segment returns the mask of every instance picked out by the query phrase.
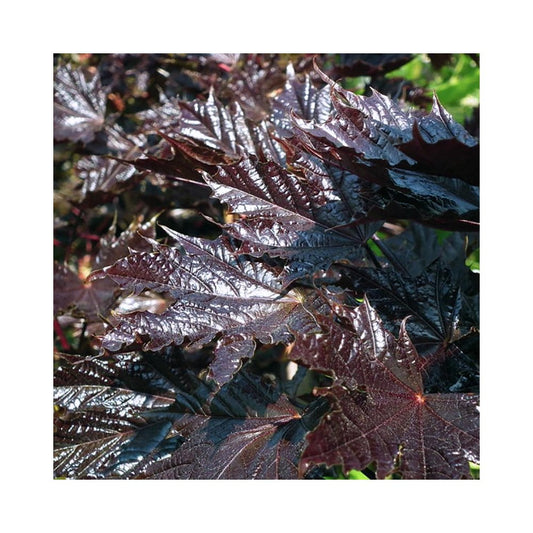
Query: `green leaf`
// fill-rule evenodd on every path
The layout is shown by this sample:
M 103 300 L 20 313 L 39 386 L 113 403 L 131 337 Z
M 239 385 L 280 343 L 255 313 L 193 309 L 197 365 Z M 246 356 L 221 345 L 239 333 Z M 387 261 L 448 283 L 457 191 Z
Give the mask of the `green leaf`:
M 480 465 L 475 463 L 470 462 L 469 464 L 470 466 L 470 472 L 472 476 L 473 479 L 475 479 L 479 480 L 480 478 Z
M 355 470 L 351 470 L 348 474 L 348 479 L 361 480 L 368 480 L 371 479 L 367 476 L 361 471 Z
M 420 86 L 436 92 L 441 103 L 454 117 L 457 122 L 464 123 L 465 118 L 471 115 L 472 109 L 479 105 L 480 89 L 480 71 L 474 60 L 466 54 L 453 54 L 449 63 L 436 71 L 426 54 L 419 54 L 412 60 L 398 69 L 385 75 L 390 78 L 401 77 L 415 82 Z
M 480 254 L 479 248 L 475 250 L 466 258 L 465 262 L 466 266 L 470 268 L 471 271 L 475 273 L 479 273 L 480 271 L 480 258 L 479 254 Z

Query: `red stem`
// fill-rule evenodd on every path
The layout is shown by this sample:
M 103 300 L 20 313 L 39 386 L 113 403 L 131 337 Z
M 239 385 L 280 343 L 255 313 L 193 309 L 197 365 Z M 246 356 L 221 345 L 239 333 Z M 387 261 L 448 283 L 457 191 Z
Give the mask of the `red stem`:
M 71 347 L 65 336 L 63 331 L 57 319 L 58 318 L 54 318 L 54 331 L 57 336 L 58 337 L 61 344 L 62 349 L 68 351 L 66 350 L 71 350 Z

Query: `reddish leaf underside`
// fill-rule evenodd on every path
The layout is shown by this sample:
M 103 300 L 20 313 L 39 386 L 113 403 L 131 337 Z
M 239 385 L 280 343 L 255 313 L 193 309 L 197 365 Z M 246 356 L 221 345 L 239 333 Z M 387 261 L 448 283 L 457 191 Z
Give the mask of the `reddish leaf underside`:
M 309 336 L 296 343 L 291 355 L 314 368 L 329 369 L 334 372 L 335 382 L 331 388 L 320 390 L 318 394 L 328 396 L 334 408 L 308 437 L 308 445 L 303 453 L 301 467 L 303 472 L 312 464 L 342 465 L 345 471 L 364 468 L 375 461 L 378 479 L 396 473 L 406 479 L 465 478 L 470 476 L 468 461 L 479 462 L 478 396 L 471 394 L 424 394 L 422 377 L 424 364 L 406 333 L 404 320 L 397 340 L 383 328 L 381 321 L 369 302 L 352 311 L 343 310 L 344 317 L 349 320 L 349 329 L 331 323 L 331 334 L 326 337 Z

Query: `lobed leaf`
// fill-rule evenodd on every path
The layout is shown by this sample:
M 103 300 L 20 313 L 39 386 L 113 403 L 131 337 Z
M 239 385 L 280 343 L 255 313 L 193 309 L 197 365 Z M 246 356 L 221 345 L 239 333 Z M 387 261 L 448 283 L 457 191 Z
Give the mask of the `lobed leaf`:
M 223 106 L 216 98 L 211 90 L 206 101 L 197 100 L 190 102 L 178 101 L 179 111 L 176 121 L 171 123 L 172 127 L 171 136 L 174 140 L 173 144 L 190 156 L 204 164 L 213 165 L 238 159 L 245 153 L 254 153 L 254 147 L 252 139 L 241 108 L 238 104 L 234 105 L 231 111 Z
M 230 207 L 232 214 L 238 217 L 236 221 L 225 226 L 226 232 L 245 242 L 245 250 L 256 255 L 263 253 L 292 260 L 289 267 L 293 278 L 327 267 L 334 261 L 342 259 L 355 259 L 361 257 L 361 247 L 381 224 L 357 224 L 357 217 L 363 210 L 364 198 L 370 196 L 370 192 L 354 176 L 331 172 L 317 165 L 305 170 L 304 180 L 272 162 L 262 163 L 251 156 L 234 165 L 220 166 L 217 174 L 211 177 L 204 174 L 204 179 L 211 188 L 215 197 Z
M 230 241 L 224 237 L 211 241 L 188 237 L 166 229 L 179 247 L 163 246 L 153 241 L 154 252 L 134 253 L 97 273 L 93 274 L 92 278 L 108 277 L 123 287 L 137 293 L 146 289 L 170 295 L 175 301 L 163 314 L 137 313 L 120 317 L 118 323 L 102 340 L 102 347 L 115 353 L 133 344 L 142 344 L 146 350 L 157 350 L 171 344 L 178 345 L 187 340 L 197 346 L 204 345 L 220 334 L 223 338 L 215 350 L 215 358 L 222 357 L 227 361 L 228 353 L 232 353 L 230 364 L 214 365 L 217 380 L 224 383 L 237 368 L 239 361 L 252 356 L 256 340 L 267 344 L 291 341 L 294 331 L 312 330 L 317 325 L 304 306 L 305 296 L 298 292 L 286 290 L 284 280 L 273 270 L 262 263 L 235 257 Z
M 113 197 L 139 181 L 141 177 L 131 165 L 126 165 L 115 160 L 100 156 L 92 155 L 83 157 L 76 163 L 75 170 L 78 177 L 83 180 L 81 188 L 81 200 L 86 202 L 89 199 L 100 203 L 105 200 Z
M 133 462 L 154 449 L 166 436 L 170 428 L 170 423 L 157 426 L 158 437 L 155 441 L 153 433 L 155 426 L 148 424 L 143 417 L 144 412 L 165 407 L 173 403 L 173 398 L 152 396 L 114 387 L 93 385 L 77 385 L 73 386 L 59 386 L 54 389 L 55 423 L 54 476 L 62 477 L 89 478 L 115 476 L 122 473 L 120 467 L 125 461 L 119 459 L 132 442 L 138 453 L 127 462 Z M 138 443 L 143 440 L 144 450 L 142 454 Z M 145 441 L 148 433 L 152 433 L 149 440 Z
M 179 359 L 163 354 L 159 355 L 128 353 L 108 358 L 85 358 L 81 356 L 58 354 L 58 366 L 54 374 L 54 475 L 58 477 L 79 478 L 127 478 L 138 477 L 149 465 L 174 451 L 185 440 L 170 429 L 175 416 L 167 414 L 167 408 L 172 405 L 186 413 L 195 411 L 210 397 L 211 389 L 199 380 Z
M 61 214 L 54 223 L 62 232 L 57 255 L 70 261 L 55 264 L 54 312 L 85 316 L 78 349 L 90 349 L 86 357 L 62 354 L 56 361 L 54 427 L 55 476 L 74 478 L 259 479 L 315 478 L 329 470 L 375 468 L 377 478 L 470 478 L 469 462 L 479 462 L 479 419 L 477 390 L 479 346 L 478 278 L 465 265 L 465 256 L 476 249 L 479 220 L 479 142 L 450 116 L 434 95 L 431 112 L 419 112 L 373 89 L 367 97 L 348 91 L 312 65 L 312 55 L 114 55 L 89 59 L 97 68 L 58 67 L 55 80 L 54 121 L 56 141 L 69 140 L 56 149 Z M 202 215 L 221 227 L 222 235 L 213 241 L 181 234 L 162 226 L 167 240 L 156 242 L 155 219 L 143 226 L 138 219 L 117 237 L 115 223 L 96 245 L 95 233 L 108 226 L 113 211 L 121 228 L 132 205 L 144 214 L 164 210 L 163 218 L 188 225 L 195 235 L 212 235 L 198 222 Z M 378 75 L 409 59 L 409 55 L 327 55 L 322 55 L 330 75 Z M 67 317 L 54 322 L 64 350 L 72 349 L 60 328 L 79 325 Z M 121 198 L 117 197 L 147 173 L 132 171 L 128 165 L 151 174 L 148 182 Z M 398 85 L 373 80 L 383 93 L 399 91 Z M 432 227 L 454 232 L 443 243 Z M 73 195 L 70 168 L 81 179 Z M 106 101 L 119 113 L 105 117 Z M 103 327 L 100 354 L 92 353 Z M 375 231 L 398 235 L 384 242 Z M 180 217 L 193 208 L 198 210 L 193 220 Z M 85 267 L 95 269 L 85 280 Z M 158 91 L 161 105 L 152 105 Z
M 331 103 L 329 87 L 326 86 L 321 89 L 316 89 L 312 83 L 309 75 L 305 76 L 304 81 L 300 81 L 297 77 L 291 64 L 287 69 L 287 78 L 283 90 L 272 99 L 272 107 L 271 122 L 275 125 L 277 134 L 283 137 L 293 136 L 294 124 L 291 116 L 295 115 L 308 121 L 315 121 L 319 123 L 325 122 L 330 114 L 332 105 Z
M 331 101 L 335 110 L 325 121 L 305 120 L 293 114 L 294 128 L 291 142 L 316 157 L 355 174 L 360 178 L 386 188 L 391 199 L 386 211 L 389 217 L 416 219 L 439 226 L 475 228 L 479 218 L 479 151 L 477 141 L 446 112 L 435 97 L 431 113 L 420 116 L 402 108 L 398 103 L 375 91 L 368 97 L 357 95 L 343 88 L 318 71 L 331 88 Z
M 479 427 L 478 396 L 472 394 L 440 393 L 425 393 L 423 383 L 424 364 L 407 334 L 404 320 L 397 340 L 385 329 L 374 310 L 366 300 L 356 310 L 343 312 L 347 327 L 341 327 L 331 322 L 329 336 L 311 336 L 297 341 L 291 353 L 292 357 L 318 369 L 330 369 L 334 374 L 335 380 L 331 388 L 320 390 L 320 394 L 330 398 L 334 409 L 307 438 L 308 444 L 302 456 L 302 472 L 312 464 L 342 465 L 344 472 L 354 469 L 360 470 L 375 462 L 377 467 L 377 478 L 383 478 L 396 474 L 406 479 L 469 478 L 469 461 L 479 462 Z
M 368 268 L 356 268 L 352 278 L 354 287 L 361 293 L 365 293 L 378 310 L 390 329 L 401 321 L 403 317 L 410 315 L 408 330 L 419 350 L 426 354 L 435 351 L 442 345 L 446 345 L 459 335 L 458 319 L 461 308 L 461 293 L 459 287 L 454 283 L 449 270 L 443 268 L 436 261 L 425 272 L 415 278 L 391 268 L 378 269 Z
M 276 388 L 266 388 L 259 377 L 246 372 L 242 372 L 216 394 L 209 406 L 200 413 L 180 417 L 174 424 L 174 429 L 186 437 L 184 444 L 169 458 L 154 464 L 147 472 L 147 477 L 161 479 L 295 479 L 298 474 L 298 460 L 301 453 L 305 435 L 316 423 L 327 407 L 325 403 L 315 402 L 302 413 Z
M 101 130 L 104 124 L 106 105 L 106 94 L 101 85 L 97 69 L 73 69 L 69 64 L 58 68 L 55 74 L 54 93 L 54 138 L 58 140 L 69 140 L 75 142 L 80 141 L 87 144 L 94 139 L 95 133 Z

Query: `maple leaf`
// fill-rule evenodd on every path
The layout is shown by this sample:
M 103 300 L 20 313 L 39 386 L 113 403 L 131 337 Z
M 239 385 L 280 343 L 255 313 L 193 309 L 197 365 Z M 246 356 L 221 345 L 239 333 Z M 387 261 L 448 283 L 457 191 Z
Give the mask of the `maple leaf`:
M 204 175 L 204 179 L 211 188 L 215 197 L 229 206 L 232 214 L 238 217 L 235 222 L 225 225 L 225 232 L 245 242 L 243 250 L 258 256 L 265 252 L 272 256 L 287 258 L 291 260 L 289 267 L 292 279 L 321 268 L 327 268 L 333 261 L 341 259 L 356 259 L 362 256 L 361 247 L 381 225 L 380 221 L 369 224 L 357 224 L 357 215 L 364 211 L 365 199 L 371 193 L 358 183 L 357 178 L 340 173 L 332 173 L 316 164 L 306 172 L 304 180 L 273 162 L 262 163 L 255 158 L 249 157 L 234 165 L 221 166 L 215 176 Z
M 352 172 L 361 178 L 386 188 L 392 200 L 387 209 L 389 217 L 421 220 L 440 227 L 475 229 L 479 219 L 479 144 L 462 126 L 454 121 L 435 96 L 432 111 L 424 116 L 407 110 L 398 103 L 374 90 L 369 97 L 357 95 L 342 88 L 315 67 L 316 71 L 331 86 L 331 101 L 335 110 L 325 121 L 305 120 L 293 113 L 294 128 L 291 143 L 318 158 Z
M 54 223 L 58 233 L 55 272 L 54 298 L 55 328 L 64 350 L 73 350 L 70 340 L 79 334 L 79 356 L 62 354 L 54 378 L 55 476 L 72 478 L 261 479 L 310 478 L 367 466 L 380 478 L 469 478 L 468 461 L 479 461 L 478 375 L 479 341 L 478 277 L 465 264 L 465 258 L 478 249 L 479 191 L 479 142 L 448 114 L 435 94 L 430 112 L 410 108 L 385 94 L 399 94 L 398 81 L 380 79 L 383 73 L 408 60 L 409 55 L 320 55 L 330 77 L 358 72 L 375 77 L 376 88 L 365 97 L 352 93 L 312 66 L 312 55 L 91 55 L 89 68 L 57 67 L 54 97 L 58 215 Z M 158 212 L 183 232 L 211 238 L 214 223 L 222 234 L 215 241 L 183 235 L 164 227 L 165 240 L 156 242 L 155 226 L 144 229 L 136 222 L 117 238 L 115 229 L 97 238 L 115 208 L 118 228 L 128 227 L 131 208 L 147 214 Z M 118 196 L 147 176 L 149 180 L 123 198 Z M 105 116 L 107 99 L 118 113 Z M 433 227 L 452 230 L 447 239 Z M 72 316 L 85 316 L 82 330 Z M 401 81 L 407 99 L 411 89 Z M 418 104 L 428 105 L 425 93 Z
M 115 352 L 140 342 L 146 350 L 158 350 L 171 344 L 180 345 L 187 339 L 191 345 L 200 346 L 210 342 L 216 335 L 221 334 L 215 353 L 215 362 L 211 369 L 214 378 L 221 384 L 229 379 L 243 358 L 250 358 L 253 354 L 256 340 L 268 344 L 292 341 L 294 331 L 314 330 L 316 323 L 304 305 L 315 305 L 312 294 L 308 303 L 303 293 L 286 289 L 286 280 L 265 264 L 235 256 L 231 243 L 224 235 L 215 241 L 189 237 L 165 228 L 178 246 L 168 246 L 152 241 L 153 251 L 134 253 L 91 275 L 91 279 L 110 278 L 121 286 L 137 294 L 146 289 L 165 294 L 176 301 L 162 314 L 142 313 L 121 316 L 113 329 L 106 334 L 102 341 L 103 348 Z
M 307 364 L 312 368 L 326 370 L 334 375 L 335 381 L 330 388 L 320 390 L 319 394 L 328 397 L 333 405 L 333 410 L 308 437 L 308 444 L 302 456 L 302 472 L 311 464 L 341 465 L 346 472 L 352 469 L 360 470 L 375 462 L 379 479 L 396 473 L 406 479 L 427 478 L 469 478 L 469 461 L 479 462 L 479 397 L 473 394 L 441 393 L 425 393 L 423 383 L 425 361 L 421 359 L 406 332 L 404 319 L 397 340 L 386 330 L 375 312 L 366 299 L 357 309 L 342 309 L 343 328 L 331 321 L 328 336 L 308 336 L 297 340 L 290 356 Z
M 234 379 L 215 393 L 211 385 L 197 377 L 175 353 L 130 353 L 89 360 L 79 356 L 57 354 L 59 364 L 55 373 L 54 470 L 56 477 L 91 478 L 238 479 L 290 479 L 298 476 L 298 460 L 305 442 L 304 437 L 316 424 L 329 407 L 326 399 L 316 399 L 298 408 L 290 400 L 280 383 L 265 385 L 261 376 L 248 367 L 243 368 Z
M 304 81 L 300 81 L 297 77 L 292 66 L 291 64 L 287 68 L 287 79 L 283 89 L 280 93 L 273 98 L 272 105 L 271 121 L 275 126 L 277 134 L 283 137 L 289 137 L 293 135 L 295 126 L 291 115 L 295 115 L 308 121 L 325 122 L 330 115 L 332 107 L 329 88 L 326 84 L 322 89 L 317 89 L 312 83 L 309 75 L 304 76 Z
M 225 107 L 215 96 L 211 89 L 206 100 L 197 99 L 191 102 L 185 102 L 178 99 L 169 100 L 161 106 L 138 115 L 142 122 L 141 131 L 147 133 L 157 133 L 165 141 L 159 155 L 146 153 L 144 157 L 137 159 L 131 163 L 138 168 L 151 170 L 182 179 L 197 179 L 196 172 L 199 169 L 210 174 L 216 173 L 216 165 L 233 163 L 250 154 L 269 160 L 284 164 L 285 160 L 285 153 L 280 144 L 273 136 L 266 121 L 252 122 L 246 118 L 238 101 Z
M 353 288 L 360 294 L 365 294 L 379 312 L 381 320 L 385 322 L 387 328 L 391 329 L 403 319 L 406 315 L 410 316 L 407 327 L 410 337 L 423 355 L 434 352 L 462 335 L 461 329 L 462 325 L 459 320 L 462 306 L 462 294 L 459 286 L 455 283 L 449 270 L 437 261 L 430 265 L 416 277 L 392 268 L 358 268 L 350 269 L 350 278 Z
M 58 68 L 55 75 L 54 94 L 54 137 L 59 140 L 67 139 L 74 142 L 81 141 L 87 144 L 94 139 L 95 133 L 104 127 L 106 104 L 106 94 L 101 85 L 99 73 L 95 68 L 87 69 L 79 68 L 74 70 L 69 64 Z
M 62 354 L 58 354 L 59 364 L 54 377 L 54 476 L 59 477 L 94 478 L 123 476 L 142 458 L 155 452 L 161 446 L 172 425 L 169 421 L 161 420 L 152 421 L 146 418 L 146 413 L 159 410 L 174 403 L 174 395 L 165 390 L 162 394 L 151 394 L 116 384 L 120 368 L 114 368 L 106 361 L 87 361 L 82 357 Z
M 80 193 L 80 200 L 86 204 L 97 205 L 109 200 L 135 184 L 142 178 L 141 174 L 137 173 L 134 167 L 130 165 L 126 165 L 112 159 L 101 156 L 92 155 L 83 157 L 75 164 L 75 171 L 79 178 L 83 180 Z
M 99 316 L 105 316 L 111 308 L 117 297 L 116 285 L 109 280 L 101 279 L 89 280 L 83 272 L 77 273 L 67 264 L 54 262 L 54 313 L 72 311 L 80 314 L 90 321 L 97 321 Z M 150 247 L 145 238 L 155 236 L 155 218 L 143 224 L 140 219 L 135 220 L 119 236 L 115 236 L 116 228 L 113 223 L 107 234 L 101 237 L 98 252 L 91 259 L 92 267 L 97 269 L 113 263 L 120 257 L 128 254 L 130 249 L 146 249 Z
M 199 162 L 208 165 L 214 165 L 220 163 L 227 163 L 238 159 L 245 153 L 255 153 L 254 143 L 241 108 L 236 102 L 230 109 L 222 105 L 211 90 L 205 102 L 199 99 L 189 102 L 178 100 L 174 100 L 163 105 L 158 111 L 143 115 L 145 119 L 144 131 L 167 132 L 169 136 L 165 137 L 173 146 Z
M 295 479 L 298 475 L 298 462 L 304 443 L 304 437 L 316 424 L 327 408 L 327 404 L 315 400 L 303 412 L 294 406 L 277 387 L 265 387 L 259 376 L 241 371 L 233 380 L 222 388 L 208 405 L 190 414 L 179 414 L 172 428 L 185 438 L 185 442 L 167 459 L 152 464 L 146 471 L 146 477 L 161 479 Z

